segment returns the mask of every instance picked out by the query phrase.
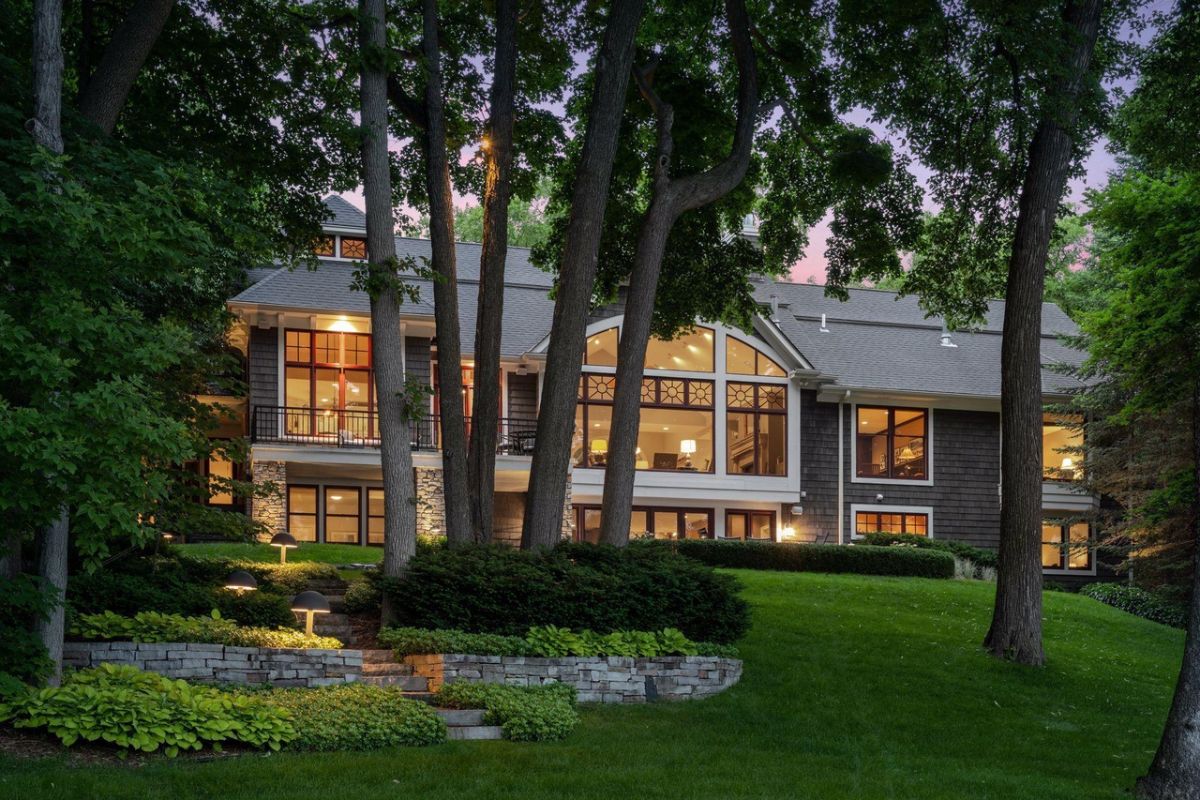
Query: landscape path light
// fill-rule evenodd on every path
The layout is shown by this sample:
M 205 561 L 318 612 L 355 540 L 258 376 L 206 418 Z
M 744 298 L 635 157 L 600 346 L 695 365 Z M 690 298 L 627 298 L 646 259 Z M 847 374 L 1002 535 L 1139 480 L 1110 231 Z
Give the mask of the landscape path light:
M 253 591 L 258 588 L 256 578 L 246 570 L 235 570 L 225 580 L 224 588 L 231 590 L 240 595 L 247 591 Z
M 299 545 L 295 537 L 287 532 L 275 534 L 270 541 L 270 545 L 280 549 L 280 564 L 286 563 L 286 551 L 289 549 L 296 549 Z
M 293 612 L 304 612 L 306 619 L 305 629 L 308 636 L 313 635 L 313 623 L 315 614 L 330 613 L 331 609 L 329 602 L 325 596 L 316 591 L 308 590 L 295 596 L 290 605 Z

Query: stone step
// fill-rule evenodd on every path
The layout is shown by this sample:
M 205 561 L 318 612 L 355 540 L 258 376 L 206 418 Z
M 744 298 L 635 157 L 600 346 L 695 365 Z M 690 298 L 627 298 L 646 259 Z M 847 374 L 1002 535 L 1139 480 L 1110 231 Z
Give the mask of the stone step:
M 436 693 L 425 690 L 402 690 L 402 696 L 406 699 L 432 704 L 436 698 Z
M 499 740 L 503 738 L 502 728 L 498 726 L 452 726 L 447 728 L 447 739 L 452 740 Z
M 485 711 L 481 709 L 453 709 L 437 708 L 436 712 L 446 723 L 450 727 L 460 727 L 479 726 L 483 725 Z
M 418 692 L 423 693 L 428 692 L 428 678 L 406 675 L 363 675 L 358 681 L 366 685 L 397 687 L 406 692 Z
M 385 649 L 373 649 L 369 650 L 362 650 L 363 661 L 364 665 L 372 663 L 395 663 L 393 650 Z
M 382 676 L 387 675 L 410 676 L 414 673 L 411 665 L 394 663 L 395 662 L 364 662 L 362 672 L 362 676 Z

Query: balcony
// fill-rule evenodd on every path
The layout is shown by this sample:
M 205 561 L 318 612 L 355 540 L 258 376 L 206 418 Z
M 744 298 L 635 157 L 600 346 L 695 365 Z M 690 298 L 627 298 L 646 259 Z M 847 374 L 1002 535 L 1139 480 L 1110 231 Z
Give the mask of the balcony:
M 380 444 L 377 412 L 352 409 L 314 409 L 298 407 L 255 406 L 251 417 L 250 438 L 255 443 L 291 444 L 346 448 L 378 448 Z M 497 454 L 531 456 L 534 449 L 537 419 L 500 418 Z M 442 448 L 439 415 L 426 415 L 410 422 L 411 447 L 415 451 L 437 452 Z M 469 436 L 471 419 L 466 420 Z

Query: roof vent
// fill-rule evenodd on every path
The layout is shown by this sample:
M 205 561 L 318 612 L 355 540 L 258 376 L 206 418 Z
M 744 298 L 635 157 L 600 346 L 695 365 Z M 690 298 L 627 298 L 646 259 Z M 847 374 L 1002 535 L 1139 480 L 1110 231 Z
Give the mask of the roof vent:
M 769 300 L 771 311 L 771 321 L 778 324 L 779 320 L 779 298 L 777 294 L 772 294 L 769 296 Z
M 952 341 L 950 331 L 944 325 L 940 335 L 940 343 L 941 347 L 956 348 L 959 346 Z
M 821 317 L 819 332 L 826 333 L 831 332 L 827 326 L 827 315 L 822 312 Z

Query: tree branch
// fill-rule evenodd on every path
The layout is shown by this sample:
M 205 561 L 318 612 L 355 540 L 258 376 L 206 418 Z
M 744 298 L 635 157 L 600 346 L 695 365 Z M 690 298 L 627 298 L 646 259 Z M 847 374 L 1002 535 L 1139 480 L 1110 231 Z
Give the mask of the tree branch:
M 410 124 L 423 131 L 428 128 L 428 117 L 425 104 L 407 92 L 400 82 L 396 75 L 392 74 L 387 77 L 387 95 L 390 102 L 405 118 Z
M 98 126 L 104 134 L 111 135 L 137 76 L 163 29 L 176 0 L 138 0 L 112 36 L 95 71 L 80 98 L 80 111 L 84 117 Z

